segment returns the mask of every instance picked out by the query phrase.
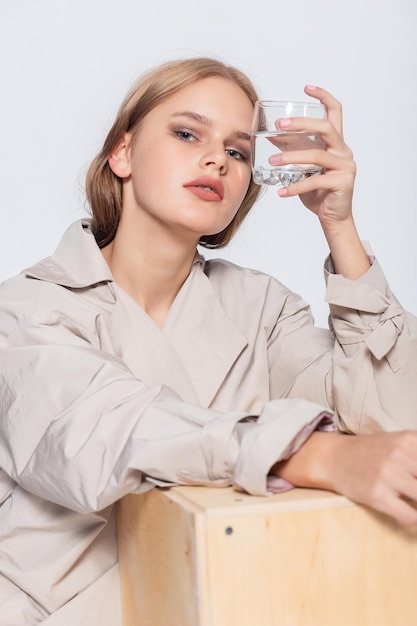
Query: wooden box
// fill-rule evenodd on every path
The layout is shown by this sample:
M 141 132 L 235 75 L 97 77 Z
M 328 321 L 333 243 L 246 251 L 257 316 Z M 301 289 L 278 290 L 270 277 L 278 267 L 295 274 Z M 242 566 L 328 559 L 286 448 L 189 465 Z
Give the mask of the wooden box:
M 417 529 L 405 527 L 337 495 L 322 491 L 297 489 L 286 493 L 262 498 L 239 493 L 230 488 L 218 489 L 191 487 L 176 487 L 169 490 L 155 489 L 145 494 L 127 496 L 118 505 L 118 526 L 124 626 L 412 626 L 417 624 Z

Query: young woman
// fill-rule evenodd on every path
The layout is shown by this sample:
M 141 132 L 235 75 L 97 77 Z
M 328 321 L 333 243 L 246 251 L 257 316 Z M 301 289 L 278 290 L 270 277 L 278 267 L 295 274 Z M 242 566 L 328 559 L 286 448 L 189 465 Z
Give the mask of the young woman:
M 120 616 L 114 503 L 125 494 L 169 484 L 232 485 L 257 495 L 298 485 L 332 489 L 386 513 L 403 523 L 417 524 L 417 512 L 409 502 L 417 500 L 416 363 L 417 318 L 404 312 L 391 292 L 375 258 L 366 253 L 356 233 L 351 206 L 356 164 L 342 137 L 341 105 L 321 87 L 306 87 L 306 93 L 327 105 L 327 120 L 280 120 L 281 127 L 320 133 L 328 149 L 311 151 L 307 159 L 325 168 L 325 173 L 279 191 L 280 196 L 300 195 L 302 202 L 317 215 L 331 249 L 326 271 L 332 330 L 314 328 L 308 305 L 274 278 L 218 260 L 206 261 L 196 250 L 198 244 L 214 248 L 226 245 L 256 200 L 259 189 L 251 180 L 249 132 L 256 93 L 244 74 L 215 60 L 201 58 L 171 62 L 146 74 L 126 98 L 102 149 L 87 174 L 87 193 L 93 217 L 71 225 L 54 255 L 2 284 L 0 297 L 0 613 L 3 626 L 30 624 L 120 624 Z M 306 162 L 303 151 L 273 157 L 283 163 Z M 355 438 L 339 432 L 360 433 Z

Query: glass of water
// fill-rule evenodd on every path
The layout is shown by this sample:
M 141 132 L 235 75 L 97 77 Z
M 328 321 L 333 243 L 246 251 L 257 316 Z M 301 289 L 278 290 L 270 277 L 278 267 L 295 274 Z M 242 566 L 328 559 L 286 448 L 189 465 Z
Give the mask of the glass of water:
M 266 100 L 256 101 L 252 130 L 252 172 L 254 182 L 258 184 L 275 185 L 286 187 L 292 183 L 301 181 L 307 177 L 322 173 L 322 167 L 309 163 L 272 166 L 269 162 L 270 157 L 281 152 L 304 150 L 315 148 L 325 149 L 325 144 L 319 135 L 302 131 L 290 132 L 277 128 L 277 121 L 282 118 L 297 117 L 324 119 L 326 115 L 326 110 L 323 104 L 312 102 L 270 101 Z

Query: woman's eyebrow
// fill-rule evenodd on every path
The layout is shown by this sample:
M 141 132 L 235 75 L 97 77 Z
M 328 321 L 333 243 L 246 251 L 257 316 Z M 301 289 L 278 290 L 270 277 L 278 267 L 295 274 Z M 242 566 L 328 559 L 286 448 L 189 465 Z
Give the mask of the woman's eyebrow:
M 172 117 L 187 117 L 193 120 L 201 123 L 207 126 L 211 126 L 212 125 L 212 121 L 210 119 L 195 112 L 189 111 L 184 111 L 182 112 L 174 113 Z
M 174 118 L 179 117 L 186 117 L 207 126 L 212 126 L 212 121 L 208 117 L 204 116 L 192 111 L 185 111 L 181 112 L 175 113 L 171 116 Z M 234 131 L 232 134 L 233 137 L 247 141 L 251 140 L 250 134 L 242 131 Z

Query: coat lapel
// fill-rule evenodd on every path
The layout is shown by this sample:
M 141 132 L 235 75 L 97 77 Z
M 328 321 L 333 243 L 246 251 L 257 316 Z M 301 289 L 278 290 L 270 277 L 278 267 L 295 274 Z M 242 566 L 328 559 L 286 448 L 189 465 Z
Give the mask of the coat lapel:
M 198 399 L 194 390 L 186 369 L 173 348 L 159 328 L 140 306 L 126 293 L 114 284 L 116 300 L 111 317 L 111 334 L 113 347 L 118 357 L 122 359 L 136 377 L 149 387 L 165 385 L 176 391 L 183 400 L 189 403 L 198 404 Z
M 246 338 L 232 322 L 224 310 L 219 299 L 203 269 L 203 261 L 200 257 L 194 265 L 188 278 L 174 301 L 163 330 L 164 334 L 184 365 L 201 405 L 209 406 L 236 360 L 248 343 Z
M 163 329 L 159 329 L 153 321 L 129 295 L 114 285 L 116 300 L 112 313 L 111 332 L 113 345 L 118 356 L 123 359 L 132 372 L 148 386 L 163 384 L 175 390 L 184 401 L 203 406 L 209 406 L 236 360 L 247 344 L 247 340 L 229 319 L 201 266 L 201 261 L 194 264 L 188 278 L 174 301 Z
M 167 385 L 176 391 L 184 401 L 209 407 L 236 360 L 248 343 L 246 338 L 228 317 L 204 270 L 204 259 L 197 254 L 189 276 L 174 301 L 162 332 L 135 301 L 118 287 L 95 241 L 90 228 L 90 220 L 86 219 L 77 222 L 68 229 L 54 255 L 25 271 L 27 275 L 58 284 L 78 291 L 80 295 L 100 307 L 104 313 L 106 332 L 102 328 L 103 349 L 110 350 L 123 359 L 131 371 L 148 386 Z

